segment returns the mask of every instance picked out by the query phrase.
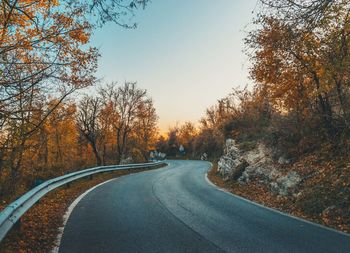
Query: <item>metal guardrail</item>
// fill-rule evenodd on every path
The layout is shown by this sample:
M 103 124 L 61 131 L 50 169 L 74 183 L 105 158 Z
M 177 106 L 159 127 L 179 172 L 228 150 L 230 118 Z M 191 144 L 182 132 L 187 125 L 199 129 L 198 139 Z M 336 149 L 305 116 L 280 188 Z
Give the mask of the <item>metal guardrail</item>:
M 101 166 L 79 171 L 71 173 L 58 177 L 48 180 L 37 186 L 23 195 L 15 201 L 8 205 L 4 210 L 0 212 L 0 243 L 9 231 L 25 212 L 33 206 L 41 198 L 46 194 L 54 189 L 78 179 L 95 174 L 103 172 L 107 172 L 111 171 L 131 169 L 146 168 L 152 168 L 167 164 L 164 162 L 155 162 L 151 163 L 147 163 L 133 164 L 121 165 Z

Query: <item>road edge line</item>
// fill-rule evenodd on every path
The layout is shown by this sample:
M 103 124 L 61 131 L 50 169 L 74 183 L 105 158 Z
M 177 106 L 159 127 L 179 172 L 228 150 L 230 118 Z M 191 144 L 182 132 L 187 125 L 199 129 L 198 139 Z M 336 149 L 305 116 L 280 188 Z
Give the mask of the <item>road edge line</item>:
M 300 217 L 295 216 L 270 207 L 265 206 L 261 204 L 245 198 L 235 194 L 229 191 L 214 184 L 208 177 L 208 173 L 205 173 L 205 179 L 208 184 L 214 187 L 218 190 L 225 193 L 244 201 L 262 208 L 264 208 L 276 213 L 295 219 L 299 221 L 303 222 L 322 228 L 330 231 L 335 232 L 344 236 L 350 237 L 350 234 L 346 233 L 342 231 L 313 222 L 302 218 Z M 211 162 L 211 166 L 210 170 L 211 169 L 213 165 Z
M 118 178 L 113 178 L 98 184 L 90 188 L 77 197 L 70 205 L 67 210 L 63 216 L 63 222 L 62 226 L 58 228 L 59 232 L 59 234 L 58 234 L 55 242 L 55 246 L 51 251 L 50 253 L 58 253 L 62 238 L 64 230 L 70 216 L 74 209 L 83 198 L 89 193 L 99 187 L 107 183 L 120 178 L 121 177 L 116 177 Z

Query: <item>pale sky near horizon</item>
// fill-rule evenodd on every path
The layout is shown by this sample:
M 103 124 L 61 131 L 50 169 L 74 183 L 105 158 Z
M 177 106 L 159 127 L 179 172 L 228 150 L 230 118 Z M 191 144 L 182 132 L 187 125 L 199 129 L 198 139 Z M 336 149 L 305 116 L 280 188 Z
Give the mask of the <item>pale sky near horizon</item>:
M 249 25 L 253 17 L 252 11 L 256 8 L 256 0 L 152 0 L 145 10 L 138 13 L 134 20 L 138 22 L 138 28 L 133 30 L 124 29 L 114 24 L 109 24 L 94 32 L 91 44 L 99 48 L 101 53 L 97 75 L 105 82 L 117 81 L 122 84 L 126 81 L 137 81 L 140 88 L 147 89 L 149 94 L 153 99 L 159 116 L 159 126 L 162 131 L 166 131 L 170 126 L 187 121 L 197 122 L 204 115 L 206 108 L 216 103 L 217 100 L 229 94 L 233 87 L 243 87 L 250 82 L 248 78 L 248 70 L 249 62 L 243 51 L 244 47 L 243 39 L 249 29 Z

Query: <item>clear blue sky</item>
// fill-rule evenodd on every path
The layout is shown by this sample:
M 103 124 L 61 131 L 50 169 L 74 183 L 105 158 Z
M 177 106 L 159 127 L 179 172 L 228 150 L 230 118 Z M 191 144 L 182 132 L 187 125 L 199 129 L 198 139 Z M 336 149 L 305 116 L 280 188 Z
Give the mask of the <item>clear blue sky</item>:
M 159 126 L 164 132 L 171 125 L 187 121 L 197 122 L 205 112 L 206 108 L 216 103 L 217 99 L 224 97 L 231 91 L 233 87 L 244 86 L 249 83 L 247 67 L 250 65 L 243 51 L 244 47 L 243 41 L 253 16 L 252 12 L 255 8 L 257 0 L 152 0 L 145 11 L 138 13 L 134 19 L 138 22 L 138 28 L 134 30 L 126 30 L 114 24 L 109 24 L 94 33 L 91 43 L 99 48 L 102 56 L 99 62 L 98 77 L 103 78 L 104 82 L 117 81 L 121 83 L 125 81 L 137 81 L 139 87 L 147 89 L 154 101 L 159 117 Z

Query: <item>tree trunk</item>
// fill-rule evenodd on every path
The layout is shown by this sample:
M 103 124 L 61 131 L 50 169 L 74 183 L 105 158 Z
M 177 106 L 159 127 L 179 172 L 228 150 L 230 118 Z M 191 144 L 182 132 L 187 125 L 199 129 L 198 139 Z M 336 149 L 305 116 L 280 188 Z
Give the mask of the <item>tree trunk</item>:
M 98 166 L 102 165 L 102 162 L 99 154 L 97 148 L 96 143 L 92 142 L 91 143 L 91 147 L 92 145 L 93 152 L 95 156 L 96 161 L 96 165 Z
M 332 110 L 331 106 L 327 97 L 323 97 L 320 93 L 317 97 L 318 99 L 319 106 L 321 110 L 321 117 L 325 128 L 329 136 L 330 134 L 331 138 L 334 134 L 332 111 Z M 313 72 L 313 78 L 315 82 L 317 90 L 319 91 L 320 89 L 320 81 L 316 72 Z

